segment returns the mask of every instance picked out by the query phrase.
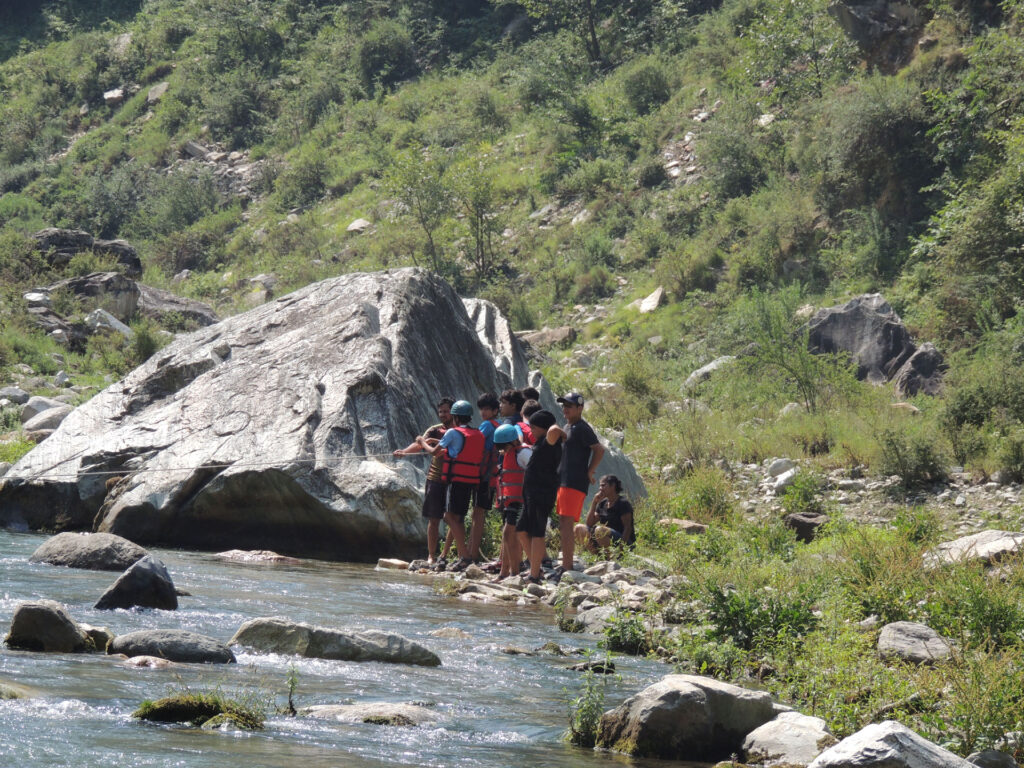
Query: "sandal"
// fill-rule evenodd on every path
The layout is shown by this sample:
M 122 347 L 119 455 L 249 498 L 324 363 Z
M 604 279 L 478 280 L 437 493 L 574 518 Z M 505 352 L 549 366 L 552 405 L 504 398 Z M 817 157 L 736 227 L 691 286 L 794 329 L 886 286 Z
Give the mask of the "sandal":
M 543 583 L 541 577 L 527 576 L 525 580 L 526 584 L 531 584 L 540 585 Z
M 461 558 L 447 569 L 451 572 L 461 572 L 474 563 L 471 558 Z

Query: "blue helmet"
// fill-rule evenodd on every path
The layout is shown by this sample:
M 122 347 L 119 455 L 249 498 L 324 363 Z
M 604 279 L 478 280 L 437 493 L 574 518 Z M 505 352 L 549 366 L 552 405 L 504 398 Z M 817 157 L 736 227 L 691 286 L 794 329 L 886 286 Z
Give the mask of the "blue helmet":
M 520 433 L 514 425 L 508 424 L 502 424 L 496 428 L 493 434 L 493 441 L 495 445 L 502 445 L 514 443 L 520 437 Z
M 451 406 L 450 413 L 454 416 L 472 417 L 473 413 L 473 406 L 468 401 L 462 400 L 458 400 Z

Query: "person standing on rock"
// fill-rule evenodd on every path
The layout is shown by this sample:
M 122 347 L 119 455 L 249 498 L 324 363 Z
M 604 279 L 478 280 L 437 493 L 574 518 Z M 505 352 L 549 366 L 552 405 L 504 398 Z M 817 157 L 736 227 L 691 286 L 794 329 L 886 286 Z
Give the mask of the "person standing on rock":
M 557 510 L 562 551 L 562 565 L 554 571 L 557 580 L 565 570 L 573 570 L 575 545 L 574 528 L 581 518 L 582 507 L 590 486 L 594 483 L 596 470 L 602 459 L 605 451 L 591 426 L 582 417 L 584 398 L 579 392 L 572 392 L 557 399 L 562 408 L 567 424 L 565 431 L 565 443 L 559 468 L 560 482 L 557 498 Z
M 529 562 L 530 573 L 528 579 L 529 583 L 540 583 L 542 563 L 545 556 L 545 533 L 550 512 L 555 505 L 559 488 L 559 467 L 563 454 L 562 442 L 565 438 L 565 432 L 557 426 L 555 417 L 550 411 L 540 410 L 531 415 L 529 424 L 535 442 L 524 475 L 524 507 L 516 527 L 517 532 L 526 538 L 525 547 Z
M 524 474 L 533 450 L 524 444 L 520 427 L 502 423 L 494 432 L 494 443 L 500 454 L 499 476 L 496 503 L 503 520 L 502 533 L 502 548 L 497 581 L 518 574 L 523 552 L 523 546 L 516 528 L 524 507 Z
M 433 455 L 428 469 L 422 511 L 422 515 L 427 521 L 428 564 L 433 566 L 437 555 L 440 536 L 440 523 L 444 515 L 446 486 L 442 478 L 443 456 Z M 401 457 L 419 454 L 424 450 L 419 441 L 424 440 L 436 445 L 452 425 L 451 408 L 455 401 L 449 397 L 444 397 L 437 403 L 437 412 L 440 422 L 427 429 L 424 434 L 405 448 L 394 451 L 392 456 Z
M 437 443 L 433 445 L 421 435 L 417 440 L 423 450 L 434 456 L 439 454 L 443 456 L 442 476 L 447 488 L 444 520 L 452 531 L 460 560 L 448 569 L 459 572 L 472 564 L 466 539 L 465 518 L 469 511 L 474 491 L 479 485 L 484 454 L 484 436 L 478 429 L 471 427 L 473 408 L 469 401 L 459 400 L 450 407 L 454 424 Z
M 498 480 L 498 454 L 494 446 L 493 435 L 500 422 L 497 418 L 500 406 L 498 397 L 491 391 L 478 396 L 477 407 L 481 416 L 479 431 L 485 436 L 484 460 L 481 470 L 481 479 L 475 491 L 471 521 L 469 549 L 471 558 L 476 562 L 482 561 L 481 546 L 485 523 L 486 511 L 492 508 Z

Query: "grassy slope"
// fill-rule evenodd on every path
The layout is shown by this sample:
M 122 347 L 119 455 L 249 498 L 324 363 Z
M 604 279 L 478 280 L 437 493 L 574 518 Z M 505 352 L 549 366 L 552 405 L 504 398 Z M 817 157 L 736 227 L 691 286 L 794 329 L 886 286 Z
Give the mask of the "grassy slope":
M 524 18 L 514 5 L 402 3 L 359 3 L 158 1 L 110 3 L 105 24 L 64 1 L 23 22 L 22 53 L 7 32 L 0 69 L 0 258 L 4 291 L 0 363 L 53 374 L 57 349 L 23 321 L 19 292 L 60 276 L 29 256 L 23 236 L 45 225 L 73 226 L 135 242 L 143 254 L 147 282 L 165 286 L 185 266 L 193 275 L 173 289 L 215 303 L 223 314 L 243 308 L 250 276 L 274 272 L 282 292 L 333 274 L 414 263 L 436 266 L 463 291 L 496 301 L 520 328 L 573 323 L 582 334 L 573 350 L 552 351 L 546 370 L 556 389 L 576 387 L 593 396 L 587 414 L 603 429 L 618 429 L 653 491 L 640 519 L 641 547 L 692 577 L 679 602 L 711 630 L 665 649 L 685 666 L 737 679 L 770 668 L 777 692 L 847 733 L 917 690 L 926 698 L 891 711 L 964 752 L 1012 728 L 1018 694 L 996 681 L 1017 681 L 1024 614 L 1020 599 L 966 568 L 937 579 L 907 568 L 939 537 L 940 515 L 897 505 L 890 533 L 839 525 L 815 547 L 798 548 L 777 519 L 780 512 L 825 504 L 813 478 L 861 467 L 930 489 L 953 461 L 981 478 L 1001 468 L 1018 477 L 1024 468 L 1019 256 L 1024 176 L 1019 77 L 1023 54 L 1015 4 L 979 10 L 935 2 L 923 8 L 931 19 L 910 62 L 892 74 L 876 74 L 833 24 L 822 1 L 727 0 L 713 10 L 666 0 L 642 5 L 633 19 L 608 11 L 599 26 L 603 62 L 590 65 L 572 26 Z M 915 399 L 920 415 L 892 410 L 893 392 L 857 384 L 842 365 L 808 360 L 799 343 L 797 310 L 882 290 L 921 340 L 934 340 L 951 364 L 945 396 Z M 855 623 L 869 614 L 928 621 L 963 640 L 965 653 L 946 675 L 879 665 Z M 802 458 L 809 481 L 779 505 L 755 505 L 740 515 L 734 495 L 753 493 L 720 466 L 758 463 L 777 454 Z M 176 163 L 193 138 L 261 163 L 246 200 L 222 194 L 208 166 Z M 135 363 L 148 351 L 100 339 L 64 362 L 79 382 L 94 383 Z M 690 392 L 681 385 L 691 370 L 754 341 L 764 352 Z M 653 521 L 666 513 L 714 523 L 717 533 L 699 541 L 668 534 Z M 434 252 L 413 215 L 411 189 L 435 193 Z M 646 316 L 628 305 L 661 284 L 669 291 L 667 305 Z M 105 106 L 102 92 L 130 83 L 140 87 L 120 105 Z M 779 419 L 784 404 L 811 398 L 815 412 Z M 963 694 L 933 717 L 943 685 Z M 96 257 L 79 257 L 62 274 L 101 267 Z M 679 158 L 680 180 L 665 176 L 665 152 Z M 661 472 L 688 459 L 698 468 L 687 476 Z M 150 106 L 146 91 L 165 80 L 168 94 Z M 356 217 L 372 223 L 364 233 L 346 232 Z M 995 705 L 969 710 L 980 697 Z

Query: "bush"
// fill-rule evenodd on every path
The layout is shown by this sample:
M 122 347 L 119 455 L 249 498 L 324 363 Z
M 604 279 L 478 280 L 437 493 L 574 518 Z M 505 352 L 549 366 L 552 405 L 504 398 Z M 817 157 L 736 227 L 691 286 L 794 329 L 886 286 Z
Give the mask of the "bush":
M 703 600 L 716 636 L 731 641 L 740 648 L 748 650 L 769 644 L 779 635 L 800 636 L 811 630 L 817 621 L 812 609 L 810 588 L 802 584 L 789 591 L 776 590 L 770 587 L 754 588 L 731 588 L 719 585 L 708 586 Z
M 651 645 L 648 631 L 643 616 L 627 609 L 617 608 L 608 620 L 604 629 L 604 639 L 602 643 L 606 650 L 634 655 L 643 655 L 649 651 Z
M 785 514 L 816 514 L 824 512 L 824 505 L 820 493 L 822 483 L 820 478 L 809 472 L 802 471 L 797 473 L 791 485 L 786 489 L 782 499 L 782 506 Z
M 645 115 L 668 101 L 671 94 L 668 79 L 662 67 L 656 64 L 646 64 L 639 67 L 627 75 L 623 83 L 623 88 L 627 101 L 633 110 L 641 115 Z
M 906 489 L 917 488 L 946 479 L 948 462 L 936 445 L 933 436 L 916 432 L 910 434 L 892 429 L 887 429 L 881 434 L 879 441 L 881 452 L 880 471 L 886 475 L 895 475 L 899 477 L 902 487 Z
M 1006 474 L 1010 480 L 1018 483 L 1024 481 L 1024 430 L 1016 429 L 999 441 L 998 462 L 1000 470 Z
M 605 708 L 606 675 L 598 675 L 588 669 L 584 674 L 582 691 L 579 696 L 569 702 L 569 730 L 566 735 L 569 742 L 577 746 L 592 748 L 596 742 L 598 725 Z
M 285 170 L 277 178 L 275 187 L 285 208 L 301 207 L 315 202 L 324 194 L 327 169 L 326 155 L 318 149 L 308 152 L 304 152 Z
M 360 41 L 355 52 L 355 66 L 362 80 L 363 86 L 369 94 L 373 94 L 378 86 L 388 89 L 397 83 L 414 75 L 418 68 L 412 39 L 409 33 L 400 23 L 390 20 L 377 20 Z
M 638 171 L 638 177 L 637 182 L 641 188 L 653 189 L 660 186 L 668 180 L 668 175 L 663 161 L 659 158 L 654 158 L 641 165 Z

